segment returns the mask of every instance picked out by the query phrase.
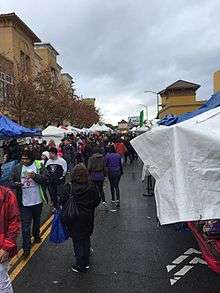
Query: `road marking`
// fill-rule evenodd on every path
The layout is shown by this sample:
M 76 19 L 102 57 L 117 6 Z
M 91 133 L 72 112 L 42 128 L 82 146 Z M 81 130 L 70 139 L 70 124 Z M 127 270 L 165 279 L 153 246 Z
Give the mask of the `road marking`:
M 192 259 L 193 255 L 193 254 L 198 255 L 198 254 L 201 255 L 201 252 L 193 248 L 189 248 L 183 255 L 181 255 L 173 261 L 172 262 L 171 264 L 166 266 L 167 271 L 168 273 L 177 268 L 181 265 L 182 262 L 186 260 L 186 259 L 191 258 L 191 260 L 189 259 L 188 264 L 184 266 L 178 271 L 170 278 L 170 282 L 171 286 L 172 286 L 183 277 L 192 269 L 194 268 L 194 266 L 198 264 L 207 265 L 207 264 L 204 260 L 197 256 Z
M 169 272 L 177 266 L 175 265 L 168 265 L 167 267 L 166 265 L 167 271 L 168 272 Z
M 53 216 L 51 216 L 42 226 L 40 230 L 41 232 L 41 236 L 42 242 L 38 244 L 34 244 L 31 250 L 30 255 L 27 259 L 22 259 L 23 249 L 20 249 L 18 253 L 10 262 L 11 269 L 10 276 L 11 280 L 13 281 L 23 269 L 27 264 L 31 258 L 37 251 L 44 242 L 50 233 L 52 220 Z
M 174 276 L 178 276 L 182 277 L 189 271 L 193 268 L 193 266 L 187 265 L 185 266 L 180 270 L 176 273 L 175 272 Z
M 201 254 L 201 252 L 195 249 L 191 248 L 187 250 L 184 254 L 193 254 L 193 253 L 197 254 Z
M 16 255 L 11 259 L 10 264 L 9 264 L 11 269 L 13 269 L 13 268 L 20 259 L 23 253 L 23 249 L 20 249 Z M 42 234 L 52 222 L 52 220 L 53 216 L 49 216 L 51 217 L 46 221 L 45 220 L 44 224 L 41 226 L 40 231 L 41 236 Z M 32 240 L 33 242 L 33 238 L 32 236 Z
M 198 264 L 198 263 L 202 264 L 207 265 L 207 262 L 200 258 L 196 257 L 194 259 L 190 261 L 190 264 Z
M 171 263 L 175 264 L 179 264 L 185 260 L 185 259 L 189 257 L 186 255 L 182 255 L 180 256 Z

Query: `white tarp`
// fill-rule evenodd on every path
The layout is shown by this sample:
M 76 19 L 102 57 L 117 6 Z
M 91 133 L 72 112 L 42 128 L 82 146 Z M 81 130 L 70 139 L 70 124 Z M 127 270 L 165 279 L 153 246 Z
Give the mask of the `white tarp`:
M 168 127 L 164 126 L 156 127 L 133 140 L 132 144 L 143 161 L 145 165 L 149 166 L 149 171 L 156 178 L 155 194 L 158 218 L 162 224 L 166 224 L 183 221 L 190 221 L 220 218 L 220 106 L 181 123 Z
M 51 136 L 56 137 L 64 137 L 64 135 L 66 132 L 65 130 L 51 125 L 49 126 L 45 129 L 42 132 L 42 136 L 45 137 Z
M 92 132 L 107 132 L 112 131 L 112 129 L 103 124 L 104 125 L 94 124 L 88 129 Z

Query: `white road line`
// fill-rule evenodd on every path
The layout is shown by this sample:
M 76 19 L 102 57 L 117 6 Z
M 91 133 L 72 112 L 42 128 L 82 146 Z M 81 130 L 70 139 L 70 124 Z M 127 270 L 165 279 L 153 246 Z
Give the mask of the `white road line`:
M 185 266 L 179 271 L 174 274 L 175 278 L 177 276 L 178 277 L 179 276 L 183 277 L 187 272 L 191 270 L 194 266 L 188 265 Z
M 174 264 L 179 264 L 187 258 L 188 258 L 188 255 L 182 255 L 180 256 L 173 261 L 171 262 Z
M 187 250 L 184 254 L 188 254 L 187 255 L 195 253 L 196 254 L 201 254 L 201 252 L 193 248 L 191 248 Z
M 190 264 L 198 264 L 198 263 L 202 264 L 207 265 L 207 262 L 200 258 L 196 257 L 194 258 L 192 258 L 194 259 L 190 261 Z
M 169 272 L 177 266 L 175 265 L 167 265 L 166 268 L 167 268 L 167 272 Z

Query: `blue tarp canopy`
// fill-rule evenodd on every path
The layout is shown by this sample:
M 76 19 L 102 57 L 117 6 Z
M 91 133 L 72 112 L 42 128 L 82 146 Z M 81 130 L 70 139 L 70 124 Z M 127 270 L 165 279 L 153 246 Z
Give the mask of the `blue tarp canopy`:
M 202 113 L 212 109 L 220 106 L 220 92 L 217 93 L 211 96 L 211 98 L 204 104 L 199 108 L 194 111 L 185 113 L 181 115 L 178 116 L 172 115 L 167 116 L 159 121 L 158 124 L 161 125 L 169 126 L 175 124 L 176 124 L 189 119 Z
M 32 128 L 27 128 L 20 125 L 14 122 L 5 116 L 1 115 L 0 116 L 0 139 L 11 138 L 28 137 L 37 136 L 41 136 L 41 131 L 40 129 Z

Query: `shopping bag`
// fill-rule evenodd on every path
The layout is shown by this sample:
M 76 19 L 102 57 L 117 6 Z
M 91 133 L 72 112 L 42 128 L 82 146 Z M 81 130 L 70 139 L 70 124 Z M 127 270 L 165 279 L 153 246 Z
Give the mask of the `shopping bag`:
M 50 236 L 50 241 L 57 244 L 62 243 L 68 239 L 69 237 L 69 233 L 67 228 L 61 221 L 60 215 L 60 211 L 58 210 L 59 211 L 55 211 L 54 216 L 52 223 L 52 226 Z

